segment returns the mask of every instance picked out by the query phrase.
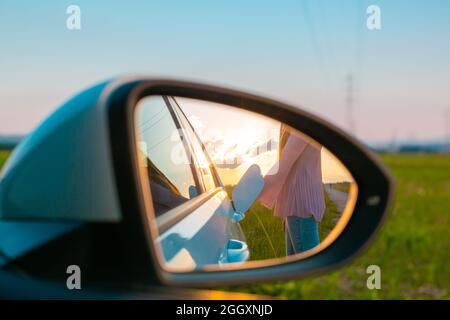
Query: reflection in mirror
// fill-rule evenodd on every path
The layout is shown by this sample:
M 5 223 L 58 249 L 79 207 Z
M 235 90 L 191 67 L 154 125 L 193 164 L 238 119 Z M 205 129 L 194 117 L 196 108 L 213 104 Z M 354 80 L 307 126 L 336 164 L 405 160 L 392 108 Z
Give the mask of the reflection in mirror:
M 159 233 L 154 240 L 164 268 L 176 272 L 187 272 L 192 270 L 244 266 L 252 261 L 275 259 L 280 263 L 293 257 L 299 259 L 318 252 L 333 241 L 348 221 L 356 199 L 357 188 L 352 176 L 339 160 L 323 146 L 297 130 L 278 121 L 239 108 L 186 98 L 165 96 L 149 96 L 140 100 L 135 111 L 135 121 L 143 185 L 151 200 L 155 216 L 153 228 Z

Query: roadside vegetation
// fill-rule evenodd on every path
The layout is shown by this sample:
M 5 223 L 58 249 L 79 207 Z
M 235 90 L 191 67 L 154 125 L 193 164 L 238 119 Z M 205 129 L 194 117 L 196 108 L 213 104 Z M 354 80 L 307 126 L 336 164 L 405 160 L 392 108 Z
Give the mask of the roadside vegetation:
M 257 201 L 246 214 L 244 219 L 240 223 L 246 237 L 247 244 L 251 253 L 250 260 L 257 260 L 281 257 L 285 257 L 285 244 L 284 229 L 281 218 L 275 217 L 272 210 L 266 208 Z M 326 211 L 323 219 L 319 224 L 319 237 L 322 241 L 334 227 L 339 219 L 341 214 L 326 192 L 325 193 Z
M 7 157 L 9 156 L 9 152 L 7 151 L 0 150 L 0 169 L 3 166 L 6 161 Z
M 302 280 L 233 287 L 225 290 L 271 295 L 279 298 L 300 299 L 450 299 L 449 285 L 450 281 L 450 155 L 385 155 L 382 157 L 397 179 L 397 193 L 395 207 L 374 243 L 358 258 L 348 265 L 335 272 Z M 252 251 L 252 259 L 259 259 L 284 256 L 284 238 L 280 219 L 274 218 L 272 212 L 256 203 L 241 224 L 246 233 L 248 244 Z M 381 268 L 381 290 L 369 290 L 366 286 L 367 275 L 366 268 L 374 264 Z M 320 228 L 322 238 L 333 225 L 333 221 L 324 220 Z M 0 151 L 0 168 L 8 156 L 6 151 Z M 337 209 L 327 199 L 329 210 Z M 266 234 L 271 236 L 271 243 L 267 242 Z
M 450 155 L 409 155 L 399 154 L 397 155 L 383 155 L 383 160 L 392 171 L 397 181 L 397 193 L 394 209 L 375 241 L 364 253 L 350 264 L 339 270 L 325 275 L 300 280 L 227 288 L 229 290 L 270 295 L 281 298 L 298 299 L 450 299 L 449 285 L 450 279 Z M 366 268 L 374 264 L 381 268 L 381 290 L 369 290 L 366 286 L 367 277 Z
M 339 191 L 343 192 L 348 193 L 350 189 L 350 183 L 343 182 L 345 183 L 338 183 L 332 184 L 332 188 L 338 191 Z

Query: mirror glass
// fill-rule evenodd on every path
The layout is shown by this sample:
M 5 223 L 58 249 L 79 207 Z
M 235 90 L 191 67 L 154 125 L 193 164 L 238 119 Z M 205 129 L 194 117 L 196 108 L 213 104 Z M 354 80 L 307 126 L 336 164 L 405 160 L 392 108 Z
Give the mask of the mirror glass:
M 357 187 L 351 175 L 338 159 L 323 146 L 301 132 L 283 123 L 236 107 L 181 97 L 163 96 L 149 96 L 140 100 L 135 110 L 135 128 L 143 191 L 148 198 L 151 227 L 156 234 L 154 242 L 163 267 L 167 270 L 175 272 L 184 272 L 222 268 L 241 268 L 253 263 L 276 262 L 281 263 L 290 259 L 301 259 L 316 253 L 332 243 L 348 221 L 356 201 Z

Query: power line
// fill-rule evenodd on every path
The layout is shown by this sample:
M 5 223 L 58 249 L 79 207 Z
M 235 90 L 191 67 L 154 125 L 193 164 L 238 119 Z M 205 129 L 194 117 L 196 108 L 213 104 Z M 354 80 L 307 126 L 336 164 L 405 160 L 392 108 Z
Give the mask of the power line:
M 145 126 L 147 124 L 153 119 L 159 115 L 165 110 L 163 106 L 162 108 L 159 108 L 161 109 L 149 118 L 147 119 L 139 125 L 139 128 L 141 128 Z
M 151 129 L 162 120 L 170 113 L 166 112 L 158 119 L 152 123 L 150 125 L 148 122 L 144 125 L 145 127 L 146 128 L 141 127 L 141 134 L 145 133 L 146 132 Z M 154 118 L 150 119 L 151 120 Z
M 356 135 L 355 128 L 353 109 L 354 105 L 354 78 L 352 74 L 348 74 L 346 78 L 346 100 L 347 116 L 348 126 L 349 132 L 353 134 L 354 135 Z
M 322 42 L 323 46 L 319 46 L 316 40 L 317 46 L 324 49 L 325 54 L 321 57 L 322 61 L 321 61 L 325 66 L 332 85 L 336 85 L 335 80 L 337 79 L 332 77 L 334 72 L 335 77 L 339 75 L 338 69 L 341 65 L 340 63 L 336 63 L 336 52 L 332 37 L 330 37 L 330 20 L 329 11 L 326 5 L 324 7 L 321 1 L 316 1 L 315 4 L 317 7 L 317 18 L 320 23 L 322 33 L 324 40 Z M 329 64 L 330 60 L 334 67 L 329 68 Z M 335 70 L 331 73 L 330 70 Z M 341 73 L 340 76 L 341 76 L 345 73 Z M 329 60 L 325 58 L 328 56 Z
M 329 75 L 327 71 L 324 64 L 323 53 L 319 44 L 319 43 L 315 27 L 309 9 L 308 0 L 303 0 L 300 2 L 303 10 L 302 10 L 307 25 L 307 29 L 310 35 L 310 39 L 313 51 L 318 63 L 319 69 L 320 69 L 325 81 L 328 83 L 329 81 Z
M 365 6 L 363 2 L 358 2 L 356 8 L 356 23 L 355 30 L 356 34 L 355 39 L 355 71 L 357 79 L 361 79 L 362 68 L 363 66 L 363 62 L 365 54 L 366 36 L 365 38 L 366 33 L 365 18 Z M 362 81 L 358 81 L 359 83 Z
M 446 146 L 446 148 L 450 150 L 450 107 L 449 107 L 444 110 L 444 121 L 445 131 L 444 142 Z
M 395 129 L 393 129 L 391 137 L 391 140 L 389 146 L 389 151 L 392 152 L 396 152 L 397 146 L 397 130 Z

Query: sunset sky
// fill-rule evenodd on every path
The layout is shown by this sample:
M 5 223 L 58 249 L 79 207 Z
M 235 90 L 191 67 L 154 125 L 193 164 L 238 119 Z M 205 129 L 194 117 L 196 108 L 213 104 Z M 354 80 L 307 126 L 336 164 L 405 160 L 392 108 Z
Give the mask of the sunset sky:
M 254 113 L 220 104 L 176 97 L 177 102 L 190 121 L 205 144 L 209 154 L 221 173 L 221 178 L 225 184 L 235 185 L 251 164 L 258 164 L 263 175 L 270 171 L 276 173 L 278 157 L 278 146 L 280 130 L 280 122 L 268 118 Z M 350 174 L 341 163 L 325 148 L 321 148 L 322 179 L 324 183 L 347 182 L 354 181 Z M 274 143 L 254 154 L 249 151 L 268 141 L 273 141 Z M 302 134 L 303 138 L 311 143 L 317 143 L 309 137 Z M 233 166 L 235 158 L 238 158 L 238 167 Z M 207 142 L 219 142 L 210 147 Z M 225 164 L 233 164 L 229 169 Z M 220 168 L 220 165 L 225 165 L 225 168 Z
M 354 102 L 355 135 L 366 142 L 441 139 L 445 133 L 444 109 L 450 109 L 449 83 L 450 79 L 450 1 L 442 0 L 428 1 L 424 0 L 368 1 L 363 0 L 265 1 L 130 1 L 119 3 L 111 1 L 0 1 L 0 134 L 26 134 L 61 103 L 80 90 L 102 80 L 130 73 L 188 79 L 228 86 L 279 99 L 300 106 L 333 122 L 345 129 L 349 129 L 349 119 L 345 106 L 347 73 L 355 78 Z M 366 28 L 366 7 L 375 3 L 381 8 L 382 30 L 370 31 Z M 66 27 L 66 9 L 72 3 L 81 7 L 81 30 L 69 31 Z

